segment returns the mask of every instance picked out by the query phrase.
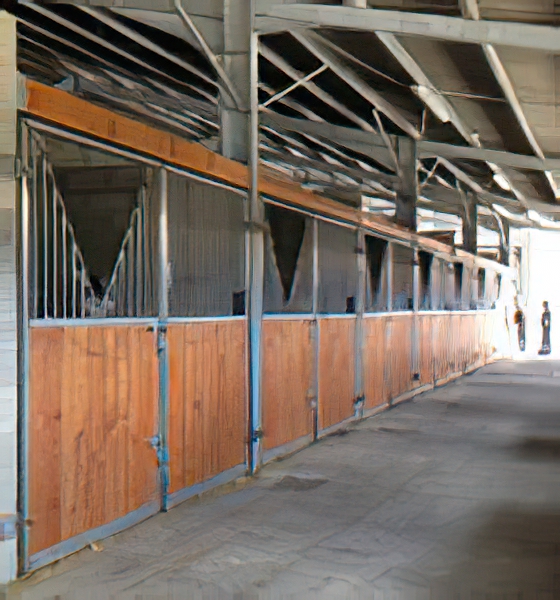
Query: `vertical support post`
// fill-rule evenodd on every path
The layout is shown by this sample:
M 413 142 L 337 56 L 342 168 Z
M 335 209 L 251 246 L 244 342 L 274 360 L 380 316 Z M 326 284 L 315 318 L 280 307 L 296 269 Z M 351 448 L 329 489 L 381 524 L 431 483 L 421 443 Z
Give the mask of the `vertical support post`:
M 477 255 L 477 198 L 475 194 L 469 191 L 462 195 L 463 199 L 462 233 L 463 235 L 463 249 L 468 252 Z
M 393 310 L 393 243 L 388 241 L 386 252 L 386 269 L 385 271 L 387 280 L 386 285 L 387 301 L 386 303 L 387 311 L 390 312 Z
M 52 234 L 53 238 L 52 245 L 52 258 L 53 262 L 52 271 L 52 282 L 53 288 L 52 292 L 53 304 L 53 317 L 57 319 L 58 313 L 58 244 L 58 233 L 57 210 L 57 202 L 56 183 L 54 177 L 54 173 L 51 173 L 52 183 L 51 187 L 52 193 L 52 209 L 53 213 L 52 218 Z
M 169 391 L 167 333 L 168 311 L 169 274 L 168 239 L 168 171 L 164 168 L 160 168 L 158 172 L 159 212 L 158 235 L 159 279 L 157 345 L 159 368 L 159 422 L 156 449 L 158 458 L 161 495 L 161 509 L 166 512 L 169 484 L 168 435 L 168 419 Z
M 19 437 L 19 447 L 18 510 L 21 515 L 20 542 L 18 556 L 19 572 L 27 570 L 29 553 L 28 521 L 29 517 L 29 449 L 28 436 L 29 414 L 29 376 L 30 370 L 29 339 L 29 323 L 30 313 L 29 300 L 30 284 L 29 280 L 30 266 L 29 254 L 30 246 L 29 234 L 30 230 L 30 212 L 31 195 L 29 191 L 29 150 L 30 134 L 26 125 L 22 124 L 20 131 L 21 141 L 20 149 L 22 162 L 20 189 L 21 204 L 20 213 L 20 263 L 19 267 L 20 277 L 21 318 L 20 323 L 20 337 L 21 351 L 19 359 L 20 369 L 20 408 L 18 417 L 20 421 L 18 425 Z
M 356 303 L 355 355 L 355 412 L 357 419 L 363 416 L 365 400 L 364 381 L 364 371 L 365 367 L 364 354 L 364 335 L 363 318 L 365 307 L 366 285 L 366 265 L 365 232 L 362 228 L 357 229 L 357 259 L 358 285 Z
M 397 147 L 397 156 L 399 164 L 399 183 L 396 200 L 396 210 L 395 219 L 397 224 L 413 231 L 417 231 L 417 224 L 416 209 L 418 194 L 417 151 L 416 141 L 411 138 L 402 136 L 398 138 Z
M 42 150 L 42 210 L 43 232 L 43 241 L 42 245 L 43 257 L 43 318 L 49 318 L 48 307 L 48 192 L 47 169 L 47 159 L 44 150 Z
M 420 306 L 420 267 L 418 250 L 414 248 L 413 277 L 413 314 L 412 341 L 412 361 L 413 381 L 419 381 L 420 377 L 420 328 L 418 311 Z
M 312 222 L 313 224 L 313 244 L 312 285 L 312 301 L 313 323 L 313 335 L 314 351 L 313 355 L 314 359 L 313 370 L 313 388 L 312 410 L 313 408 L 312 418 L 313 440 L 318 439 L 318 419 L 319 397 L 319 362 L 320 332 L 318 319 L 319 305 L 318 306 L 319 298 L 319 222 L 315 217 Z
M 62 246 L 62 293 L 63 297 L 62 308 L 63 317 L 64 319 L 68 318 L 68 310 L 67 306 L 68 302 L 68 292 L 67 288 L 68 284 L 68 269 L 67 246 L 67 219 L 65 209 L 62 208 L 61 222 Z M 58 195 L 57 200 L 58 202 Z
M 249 338 L 249 360 L 250 382 L 249 380 L 251 419 L 251 472 L 257 472 L 262 462 L 262 394 L 261 386 L 262 348 L 261 344 L 262 336 L 263 289 L 264 269 L 264 206 L 258 190 L 259 148 L 258 78 L 258 50 L 259 38 L 254 29 L 255 0 L 251 4 L 250 78 L 250 119 L 249 152 L 250 185 L 249 196 L 249 289 L 248 316 Z

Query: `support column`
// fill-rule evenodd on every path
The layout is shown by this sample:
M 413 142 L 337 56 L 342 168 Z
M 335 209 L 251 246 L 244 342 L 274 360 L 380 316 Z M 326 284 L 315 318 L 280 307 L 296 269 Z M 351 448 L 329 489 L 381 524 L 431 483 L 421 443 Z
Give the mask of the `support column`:
M 463 249 L 468 252 L 477 255 L 477 198 L 475 194 L 471 192 L 467 192 L 466 194 L 463 194 L 463 209 L 462 222 L 463 244 Z
M 17 109 L 16 54 L 16 19 L 4 11 L 0 11 L 0 78 L 3 84 L 0 88 L 0 369 L 1 373 L 0 382 L 0 585 L 16 578 L 17 570 L 17 550 L 16 529 L 18 508 L 17 504 L 18 492 L 17 445 L 18 383 L 21 390 L 23 380 L 18 378 L 18 319 L 22 317 L 18 307 L 18 296 L 25 291 L 20 289 L 18 294 L 18 279 L 16 275 L 16 246 L 18 238 L 16 231 L 16 214 L 18 210 L 17 191 L 14 169 L 16 150 L 16 113 Z
M 366 286 L 366 264 L 365 233 L 363 229 L 358 229 L 357 236 L 357 256 L 358 286 L 356 300 L 355 358 L 355 406 L 356 416 L 359 417 L 363 416 L 365 394 L 364 385 L 364 369 L 365 369 L 363 349 L 364 345 L 363 316 L 365 308 Z
M 250 134 L 250 91 L 251 87 L 250 78 L 251 61 L 250 50 L 252 27 L 251 2 L 247 0 L 224 0 L 224 42 L 223 65 L 225 71 L 235 87 L 243 105 L 236 108 L 234 100 L 225 93 L 220 97 L 220 152 L 226 157 L 245 163 L 249 161 Z
M 264 264 L 264 231 L 265 215 L 264 204 L 259 194 L 258 184 L 259 180 L 259 123 L 258 100 L 258 47 L 259 41 L 257 33 L 251 33 L 250 48 L 250 122 L 248 151 L 249 157 L 250 183 L 248 211 L 249 216 L 248 284 L 249 370 L 249 387 L 251 414 L 251 472 L 258 471 L 262 463 L 262 359 L 262 327 Z M 253 23 L 255 6 L 255 0 L 251 1 L 251 23 Z
M 416 232 L 417 226 L 416 208 L 418 193 L 417 154 L 417 149 L 416 142 L 411 138 L 402 136 L 397 139 L 397 157 L 399 165 L 399 174 L 400 178 L 396 200 L 396 212 L 395 219 L 397 224 Z
M 420 265 L 419 261 L 418 250 L 415 248 L 414 253 L 413 278 L 413 310 L 414 314 L 413 318 L 412 343 L 412 370 L 414 382 L 420 380 L 420 328 L 418 312 L 420 305 Z

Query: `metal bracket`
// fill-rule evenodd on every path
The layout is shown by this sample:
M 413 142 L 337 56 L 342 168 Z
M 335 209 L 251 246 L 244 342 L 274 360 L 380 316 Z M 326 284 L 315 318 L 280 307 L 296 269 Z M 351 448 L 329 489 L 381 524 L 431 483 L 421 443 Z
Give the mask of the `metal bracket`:
M 264 437 L 264 433 L 262 429 L 260 428 L 254 430 L 252 435 L 251 440 L 253 443 L 258 441 Z

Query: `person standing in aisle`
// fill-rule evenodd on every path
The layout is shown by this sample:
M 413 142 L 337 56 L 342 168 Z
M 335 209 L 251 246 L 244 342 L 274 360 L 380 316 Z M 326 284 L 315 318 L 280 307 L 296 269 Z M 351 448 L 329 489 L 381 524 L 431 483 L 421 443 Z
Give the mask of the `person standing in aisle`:
M 517 302 L 515 306 L 516 310 L 514 314 L 514 322 L 517 326 L 519 348 L 521 352 L 525 352 L 525 317 L 523 312 L 519 305 Z
M 539 355 L 546 355 L 550 354 L 551 350 L 550 334 L 551 320 L 551 313 L 549 309 L 549 305 L 547 301 L 543 301 L 543 312 L 541 320 L 541 323 L 543 331 L 542 342 L 542 346 L 539 351 Z

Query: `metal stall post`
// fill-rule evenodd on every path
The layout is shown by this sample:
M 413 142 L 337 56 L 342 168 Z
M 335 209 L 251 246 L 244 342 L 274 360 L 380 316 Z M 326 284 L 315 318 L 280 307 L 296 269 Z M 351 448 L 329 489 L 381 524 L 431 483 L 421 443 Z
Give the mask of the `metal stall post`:
M 385 272 L 386 278 L 386 295 L 387 293 L 386 304 L 387 312 L 391 313 L 393 306 L 393 242 L 389 241 L 387 243 L 386 256 L 386 268 Z M 385 348 L 389 348 L 390 346 L 392 334 L 392 320 L 390 315 L 386 320 L 385 335 Z M 384 358 L 385 362 L 384 369 L 384 383 L 391 381 L 392 372 L 392 367 L 386 353 Z M 389 397 L 389 402 L 392 400 Z
M 363 417 L 365 399 L 364 384 L 364 371 L 365 367 L 364 344 L 364 337 L 363 316 L 365 308 L 366 284 L 366 262 L 365 239 L 365 232 L 361 227 L 357 231 L 357 245 L 356 249 L 357 257 L 358 285 L 356 303 L 355 355 L 355 395 L 355 415 L 357 419 Z
M 319 308 L 318 306 L 319 294 L 319 219 L 313 218 L 313 252 L 312 275 L 312 306 L 313 320 L 312 331 L 314 348 L 313 381 L 313 397 L 311 398 L 312 418 L 312 428 L 313 440 L 318 439 L 318 418 L 319 396 L 319 359 L 320 337 L 320 330 L 318 320 L 318 316 Z
M 249 201 L 249 229 L 248 276 L 249 282 L 248 297 L 248 342 L 250 417 L 250 450 L 251 472 L 257 472 L 262 462 L 262 388 L 261 384 L 262 362 L 262 323 L 263 301 L 264 259 L 264 204 L 259 194 L 258 183 L 259 152 L 258 73 L 258 54 L 259 36 L 254 32 L 255 0 L 251 4 L 251 16 L 252 22 L 250 48 L 250 113 L 249 160 L 250 178 Z
M 420 304 L 420 273 L 419 254 L 416 248 L 414 250 L 413 275 L 413 306 L 412 349 L 412 365 L 413 381 L 416 382 L 420 381 L 420 326 L 418 313 Z
M 168 425 L 169 385 L 169 373 L 167 339 L 169 276 L 168 241 L 168 171 L 162 167 L 158 172 L 159 210 L 158 252 L 159 258 L 159 298 L 158 313 L 157 346 L 159 369 L 159 422 L 158 433 L 152 442 L 157 452 L 160 478 L 161 494 L 161 509 L 166 512 L 167 508 L 169 481 Z
M 29 566 L 29 501 L 29 455 L 28 433 L 29 421 L 29 375 L 30 371 L 29 340 L 29 294 L 30 290 L 29 279 L 30 208 L 31 196 L 29 189 L 29 170 L 30 134 L 26 125 L 22 122 L 20 132 L 20 145 L 21 167 L 19 193 L 20 198 L 19 233 L 19 286 L 20 310 L 19 329 L 20 351 L 18 355 L 19 378 L 18 393 L 18 509 L 19 516 L 18 569 L 19 573 L 27 571 Z

